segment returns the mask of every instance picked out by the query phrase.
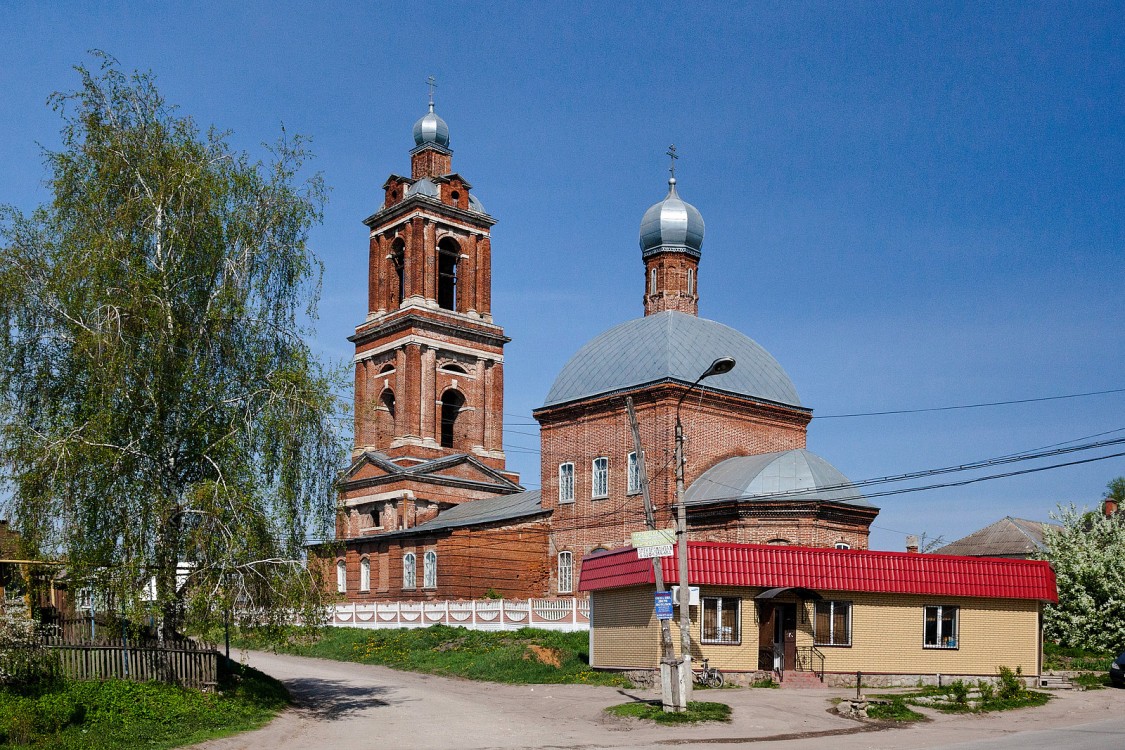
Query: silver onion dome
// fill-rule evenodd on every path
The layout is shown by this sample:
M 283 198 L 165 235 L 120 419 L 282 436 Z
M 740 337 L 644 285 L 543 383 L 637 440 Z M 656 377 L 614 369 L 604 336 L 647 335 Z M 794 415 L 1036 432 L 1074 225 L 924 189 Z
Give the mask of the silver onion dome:
M 432 101 L 429 105 L 429 112 L 417 121 L 413 128 L 413 136 L 417 147 L 426 144 L 435 144 L 444 148 L 449 146 L 449 131 L 446 122 L 434 112 L 434 106 Z
M 669 181 L 669 193 L 663 200 L 654 204 L 645 212 L 640 226 L 639 241 L 642 252 L 642 256 L 646 258 L 658 252 L 680 252 L 699 257 L 705 231 L 705 225 L 701 214 L 695 207 L 681 199 L 676 191 L 676 181 L 673 176 Z

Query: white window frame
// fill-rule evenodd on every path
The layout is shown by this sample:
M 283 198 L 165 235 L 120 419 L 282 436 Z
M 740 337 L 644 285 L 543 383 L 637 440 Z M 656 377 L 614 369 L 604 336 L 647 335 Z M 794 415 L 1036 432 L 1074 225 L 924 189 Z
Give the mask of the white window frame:
M 360 562 L 360 591 L 370 591 L 370 559 L 367 557 L 363 557 Z
M 415 589 L 417 576 L 417 559 L 415 553 L 405 553 L 403 556 L 403 589 Z
M 437 568 L 438 556 L 436 551 L 429 550 L 424 553 L 423 560 L 423 588 L 432 589 L 437 588 Z
M 657 270 L 654 266 L 650 271 L 650 278 L 649 295 L 654 296 L 657 292 Z
M 341 559 L 336 563 L 337 585 L 337 589 L 338 593 L 346 593 L 347 589 L 347 572 L 345 560 Z
M 700 643 L 704 644 L 727 645 L 741 645 L 741 597 L 732 597 L 717 596 L 713 597 L 702 597 L 700 601 L 699 621 Z M 724 600 L 734 602 L 735 614 L 735 620 L 734 631 L 725 638 L 723 632 L 722 617 Z M 715 609 L 715 617 L 717 638 L 706 638 L 704 630 L 707 610 L 709 602 Z
M 568 594 L 573 593 L 573 553 L 570 551 L 563 551 L 558 554 L 557 560 L 558 594 Z
M 609 497 L 609 461 L 608 457 L 602 456 L 594 459 L 591 464 L 592 468 L 591 481 L 591 497 L 596 499 Z M 599 469 L 599 462 L 601 466 Z
M 636 494 L 642 492 L 640 466 L 640 462 L 638 459 L 638 455 L 635 451 L 627 453 L 627 494 Z
M 834 544 L 834 548 L 844 550 L 851 549 L 851 546 L 848 542 L 839 541 Z
M 694 269 L 689 268 L 687 271 L 687 294 L 694 297 L 695 281 Z
M 559 465 L 558 474 L 559 479 L 558 498 L 559 503 L 573 503 L 575 499 L 574 484 L 575 479 L 574 462 L 564 462 Z
M 852 602 L 839 600 L 822 600 L 813 603 L 813 632 L 814 646 L 845 646 L 850 647 L 852 643 Z M 817 608 L 828 605 L 828 641 L 817 640 Z M 846 628 L 846 640 L 838 640 L 835 631 L 835 614 L 838 607 L 847 607 Z
M 959 649 L 959 633 L 960 607 L 956 605 L 924 605 L 923 610 L 923 649 L 955 650 Z M 926 642 L 926 624 L 927 616 L 930 610 L 935 610 L 936 620 L 936 642 L 932 644 Z M 943 615 L 952 609 L 953 634 L 944 633 L 942 627 Z

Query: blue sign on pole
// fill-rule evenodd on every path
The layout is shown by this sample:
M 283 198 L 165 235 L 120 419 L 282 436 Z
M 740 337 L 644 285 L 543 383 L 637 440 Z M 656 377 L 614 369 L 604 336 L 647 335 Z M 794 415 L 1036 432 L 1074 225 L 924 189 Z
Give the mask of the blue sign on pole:
M 655 612 L 658 620 L 671 620 L 673 617 L 673 601 L 671 592 L 657 592 L 654 594 L 655 600 Z

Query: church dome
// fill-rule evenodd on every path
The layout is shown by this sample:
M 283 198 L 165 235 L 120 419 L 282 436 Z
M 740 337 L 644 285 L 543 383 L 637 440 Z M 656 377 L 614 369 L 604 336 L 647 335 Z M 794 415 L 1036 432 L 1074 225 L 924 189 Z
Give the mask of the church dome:
M 700 475 L 685 492 L 684 500 L 686 504 L 700 504 L 739 498 L 754 500 L 756 495 L 772 501 L 810 501 L 815 500 L 842 503 L 864 507 L 874 507 L 851 483 L 843 474 L 823 458 L 805 448 L 786 451 L 730 458 L 720 462 Z
M 413 128 L 413 135 L 416 145 L 435 144 L 444 148 L 449 146 L 449 131 L 446 122 L 434 112 L 434 105 L 430 103 L 429 112 L 417 121 Z
M 793 383 L 777 361 L 760 345 L 736 330 L 717 322 L 674 311 L 665 311 L 623 323 L 597 336 L 581 348 L 561 370 L 543 405 L 550 406 L 654 383 L 673 381 L 690 385 L 717 357 L 733 357 L 737 363 L 733 371 L 708 378 L 704 384 L 709 389 L 800 408 L 800 401 Z
M 642 257 L 646 258 L 659 251 L 684 252 L 699 257 L 705 231 L 705 225 L 701 214 L 695 207 L 681 199 L 676 191 L 676 182 L 674 177 L 669 180 L 669 193 L 663 200 L 652 205 L 644 214 L 640 227 L 639 240 L 642 251 Z

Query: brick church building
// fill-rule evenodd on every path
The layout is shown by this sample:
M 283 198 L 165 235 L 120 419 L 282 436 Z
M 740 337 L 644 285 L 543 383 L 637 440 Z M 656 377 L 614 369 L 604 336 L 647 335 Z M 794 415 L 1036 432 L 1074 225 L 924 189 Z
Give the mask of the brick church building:
M 644 316 L 610 328 L 581 348 L 562 369 L 535 416 L 541 427 L 541 490 L 525 491 L 517 475 L 506 469 L 502 445 L 504 346 L 509 340 L 491 315 L 491 227 L 494 222 L 464 177 L 453 171 L 448 128 L 430 103 L 430 110 L 415 124 L 410 177 L 392 174 L 384 184 L 384 204 L 364 222 L 369 230 L 368 313 L 350 339 L 355 345 L 355 438 L 351 464 L 339 485 L 338 542 L 333 558 L 337 588 L 350 601 L 573 595 L 583 558 L 594 552 L 628 546 L 631 532 L 645 529 L 638 460 L 625 407 L 626 396 L 634 402 L 658 527 L 671 527 L 676 492 L 672 454 L 677 408 L 686 434 L 685 502 L 692 540 L 866 549 L 869 527 L 878 512 L 832 465 L 805 448 L 811 414 L 780 364 L 756 342 L 730 327 L 698 316 L 698 282 L 704 232 L 702 215 L 678 196 L 674 174 L 665 197 L 643 215 L 640 232 Z M 736 360 L 734 369 L 691 387 L 712 361 L 723 356 Z

